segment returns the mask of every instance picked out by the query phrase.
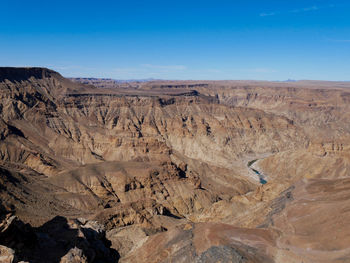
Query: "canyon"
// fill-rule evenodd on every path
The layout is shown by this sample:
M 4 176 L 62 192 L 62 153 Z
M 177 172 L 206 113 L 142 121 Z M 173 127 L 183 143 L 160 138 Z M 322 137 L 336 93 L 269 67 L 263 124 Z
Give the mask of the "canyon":
M 0 73 L 0 260 L 7 262 L 262 262 L 320 263 L 333 262 L 350 262 L 350 108 L 350 83 L 319 81 L 276 82 L 252 81 L 168 81 L 160 80 L 120 82 L 101 79 L 68 79 L 53 70 L 42 68 L 18 68 L 2 67 Z

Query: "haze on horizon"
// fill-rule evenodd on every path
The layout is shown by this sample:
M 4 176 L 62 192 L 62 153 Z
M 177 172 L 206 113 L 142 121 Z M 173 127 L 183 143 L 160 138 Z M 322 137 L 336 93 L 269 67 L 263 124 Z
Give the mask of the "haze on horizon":
M 119 79 L 209 79 L 213 80 L 228 79 L 278 80 L 295 79 L 336 80 L 349 80 L 350 40 L 350 2 L 346 1 L 309 0 L 283 1 L 206 1 L 121 1 L 60 1 L 32 1 L 4 0 L 1 3 L 0 30 L 0 66 L 39 66 L 51 68 L 68 77 L 99 77 Z

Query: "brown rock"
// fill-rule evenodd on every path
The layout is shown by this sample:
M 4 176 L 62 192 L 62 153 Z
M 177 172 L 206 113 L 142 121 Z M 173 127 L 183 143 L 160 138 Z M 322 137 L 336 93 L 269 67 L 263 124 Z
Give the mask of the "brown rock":
M 86 257 L 84 255 L 82 250 L 75 247 L 76 248 L 72 248 L 65 256 L 61 258 L 60 263 L 87 263 L 88 261 Z
M 15 251 L 7 247 L 0 245 L 0 262 L 5 263 L 10 263 L 14 262 L 15 255 Z

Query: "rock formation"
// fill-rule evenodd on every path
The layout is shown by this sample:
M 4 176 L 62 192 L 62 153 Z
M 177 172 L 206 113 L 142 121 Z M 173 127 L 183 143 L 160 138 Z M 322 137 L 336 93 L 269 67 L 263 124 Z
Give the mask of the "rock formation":
M 7 262 L 192 262 L 350 262 L 349 239 L 348 176 L 350 168 L 350 116 L 350 84 L 338 82 L 311 82 L 307 81 L 287 83 L 236 81 L 157 81 L 120 83 L 106 80 L 87 81 L 83 79 L 68 80 L 52 70 L 40 68 L 0 68 L 0 220 L 0 259 Z M 267 183 L 262 185 L 258 175 L 263 174 Z

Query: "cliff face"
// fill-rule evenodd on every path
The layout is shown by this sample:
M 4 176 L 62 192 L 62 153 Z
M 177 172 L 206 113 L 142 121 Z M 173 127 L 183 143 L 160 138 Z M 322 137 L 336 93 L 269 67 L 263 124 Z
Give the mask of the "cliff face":
M 198 83 L 150 82 L 101 88 L 69 81 L 54 71 L 38 68 L 0 68 L 0 173 L 2 186 L 0 196 L 6 211 L 14 213 L 22 220 L 35 226 L 40 225 L 57 215 L 73 218 L 84 217 L 98 221 L 107 227 L 107 236 L 124 261 L 141 261 L 142 257 L 151 261 L 164 262 L 171 257 L 208 262 L 218 254 L 222 255 L 224 261 L 251 262 L 271 262 L 285 259 L 311 261 L 318 257 L 321 245 L 316 247 L 312 257 L 307 253 L 300 257 L 297 249 L 307 249 L 316 237 L 296 215 L 310 212 L 314 204 L 301 205 L 302 198 L 311 194 L 320 198 L 317 180 L 330 180 L 329 185 L 347 176 L 349 157 L 349 139 L 350 131 L 347 112 L 349 92 L 345 84 L 336 83 L 336 89 L 324 83 L 299 83 L 294 87 L 278 87 L 276 83 L 254 83 L 218 82 Z M 292 232 L 283 225 L 290 220 L 300 220 L 301 232 Z M 268 183 L 262 186 L 254 169 L 265 174 Z M 209 229 L 204 246 L 200 241 L 205 228 Z M 226 231 L 238 236 L 236 241 L 224 236 Z M 155 251 L 149 249 L 157 242 L 164 242 Z M 338 252 L 330 253 L 329 260 L 337 258 Z M 330 196 L 335 189 L 331 187 L 324 194 Z M 321 211 L 328 211 L 328 205 L 320 205 Z M 248 161 L 256 160 L 252 167 L 248 167 Z M 185 248 L 193 242 L 195 250 Z M 256 250 L 256 257 L 249 254 L 251 249 Z M 286 211 L 296 211 L 291 218 Z M 333 224 L 331 217 L 324 227 Z M 343 207 L 345 199 L 340 199 L 339 205 Z M 347 240 L 342 235 L 339 245 Z M 346 227 L 342 220 L 338 227 Z M 338 200 L 333 200 L 334 206 L 338 206 Z M 315 192 L 304 191 L 311 187 Z M 223 234 L 215 236 L 216 230 Z M 329 239 L 319 239 L 325 243 Z
M 50 78 L 59 78 L 63 79 L 63 77 L 58 73 L 52 70 L 44 68 L 32 67 L 25 68 L 5 67 L 1 67 L 0 70 L 0 81 L 8 80 L 9 81 L 14 82 L 18 82 L 25 81 L 31 79 L 35 79 L 40 80 Z

